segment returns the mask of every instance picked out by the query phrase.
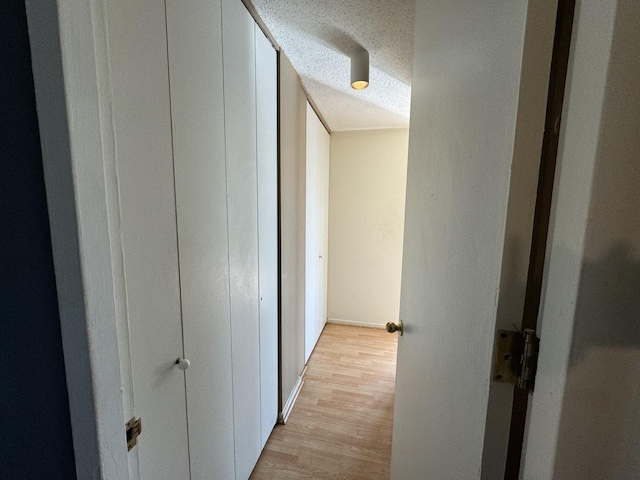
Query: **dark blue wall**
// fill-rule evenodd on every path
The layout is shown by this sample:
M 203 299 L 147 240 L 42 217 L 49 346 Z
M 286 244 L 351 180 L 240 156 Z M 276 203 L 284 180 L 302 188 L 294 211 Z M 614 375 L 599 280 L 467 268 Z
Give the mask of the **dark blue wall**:
M 56 293 L 35 100 L 24 0 L 1 0 L 0 11 L 0 480 L 72 480 L 76 478 Z

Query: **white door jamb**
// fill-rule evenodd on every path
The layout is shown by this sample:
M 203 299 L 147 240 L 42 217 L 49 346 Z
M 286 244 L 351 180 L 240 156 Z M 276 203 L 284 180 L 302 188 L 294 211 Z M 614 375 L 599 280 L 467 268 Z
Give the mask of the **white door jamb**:
M 104 14 L 102 0 L 58 0 L 54 2 L 26 1 L 40 134 L 58 298 L 76 466 L 78 479 L 129 479 L 123 412 L 123 402 L 116 318 L 118 305 L 115 296 L 122 278 L 115 275 L 112 258 L 106 173 L 114 163 L 112 125 L 105 125 L 105 106 L 108 110 L 108 79 Z

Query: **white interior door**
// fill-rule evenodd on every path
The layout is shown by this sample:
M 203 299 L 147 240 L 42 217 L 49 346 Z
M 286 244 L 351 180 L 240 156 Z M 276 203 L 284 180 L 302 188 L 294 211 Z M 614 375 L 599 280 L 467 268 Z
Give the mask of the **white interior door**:
M 229 264 L 223 87 L 221 1 L 198 0 L 187 3 L 177 0 L 168 0 L 167 5 L 167 24 L 175 167 L 175 176 L 185 357 L 191 361 L 186 377 L 191 475 L 192 480 L 209 479 L 214 471 L 219 478 L 234 479 L 234 438 L 229 280 Z
M 234 400 L 233 411 L 235 439 L 236 479 L 248 478 L 261 452 L 260 363 L 260 324 L 258 238 L 258 223 L 256 111 L 256 65 L 254 20 L 239 0 L 222 0 L 225 104 L 225 127 L 226 149 L 230 287 L 233 396 Z
M 254 23 L 256 52 L 256 63 L 257 163 L 259 267 L 260 370 L 261 392 L 261 448 L 264 446 L 277 421 L 278 411 L 278 173 L 277 144 L 277 56 L 274 48 L 258 26 Z
M 108 31 L 110 84 L 116 145 L 122 244 L 125 275 L 126 301 L 129 329 L 134 386 L 133 391 L 136 415 L 142 418 L 143 434 L 136 448 L 139 457 L 140 479 L 189 479 L 189 463 L 184 374 L 174 363 L 177 357 L 183 356 L 183 348 L 173 163 L 170 104 L 164 0 L 146 0 L 135 2 L 106 0 Z
M 408 175 L 400 317 L 405 323 L 405 333 L 399 340 L 391 479 L 399 480 L 434 478 L 467 479 L 480 478 L 502 258 L 511 166 L 513 153 L 527 1 L 480 3 L 456 1 L 417 2 Z
M 330 136 L 311 106 L 307 102 L 306 125 L 306 197 L 305 260 L 305 363 L 307 362 L 317 342 L 326 322 L 327 314 L 327 275 L 328 229 L 329 173 Z

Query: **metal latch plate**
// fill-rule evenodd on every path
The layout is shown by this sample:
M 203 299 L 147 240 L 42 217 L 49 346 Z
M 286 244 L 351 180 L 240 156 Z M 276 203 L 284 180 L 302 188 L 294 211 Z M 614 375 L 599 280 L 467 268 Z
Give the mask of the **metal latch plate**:
M 137 439 L 141 432 L 141 418 L 132 417 L 126 424 L 126 431 L 127 447 L 129 452 L 137 443 Z

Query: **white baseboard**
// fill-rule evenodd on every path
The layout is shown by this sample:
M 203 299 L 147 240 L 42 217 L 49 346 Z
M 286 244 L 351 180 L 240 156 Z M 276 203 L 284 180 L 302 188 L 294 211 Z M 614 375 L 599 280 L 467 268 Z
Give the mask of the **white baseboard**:
M 340 319 L 328 318 L 326 323 L 332 324 L 347 325 L 352 326 L 356 326 L 380 329 L 385 329 L 385 324 L 381 324 L 357 321 Z
M 302 375 L 300 376 L 285 405 L 282 412 L 278 416 L 278 424 L 285 424 L 287 421 L 292 410 L 296 400 L 299 394 L 304 383 Z

